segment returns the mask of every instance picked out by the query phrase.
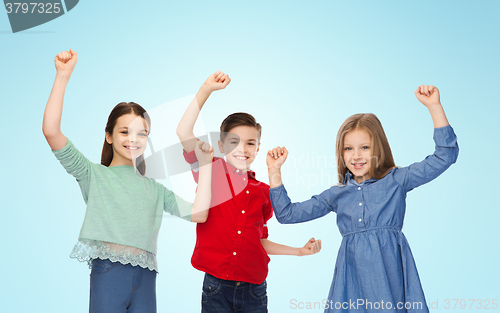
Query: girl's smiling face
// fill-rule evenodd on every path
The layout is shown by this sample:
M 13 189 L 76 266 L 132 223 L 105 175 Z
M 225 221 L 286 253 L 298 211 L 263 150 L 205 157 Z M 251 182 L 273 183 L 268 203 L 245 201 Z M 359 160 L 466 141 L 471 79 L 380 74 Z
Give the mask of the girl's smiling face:
M 369 171 L 371 164 L 371 138 L 369 133 L 361 129 L 356 129 L 346 133 L 344 139 L 343 156 L 345 164 L 355 177 L 356 182 L 360 183 L 363 181 L 371 178 Z
M 259 150 L 259 132 L 255 127 L 247 126 L 239 126 L 232 128 L 225 138 L 223 144 L 219 139 L 219 148 L 220 152 L 225 154 L 226 161 L 234 167 L 243 171 L 244 172 L 248 170 L 253 162 Z
M 112 144 L 113 152 L 113 160 L 109 166 L 126 165 L 134 166 L 133 161 L 144 152 L 147 144 L 148 128 L 147 124 L 144 118 L 131 113 L 120 116 L 117 120 L 113 130 L 113 134 L 106 133 L 106 139 L 109 144 Z

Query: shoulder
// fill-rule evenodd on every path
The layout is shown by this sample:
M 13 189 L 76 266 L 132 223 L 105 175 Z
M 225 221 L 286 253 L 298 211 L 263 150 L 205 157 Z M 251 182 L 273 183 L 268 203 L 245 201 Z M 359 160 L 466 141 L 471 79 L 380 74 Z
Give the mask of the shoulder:
M 226 162 L 223 158 L 217 157 L 214 156 L 212 162 L 215 163 L 219 163 L 224 162 L 224 163 Z
M 91 166 L 96 168 L 99 166 L 101 166 L 100 163 L 95 163 L 91 161 L 74 145 L 70 139 L 66 137 L 67 142 L 64 147 L 58 150 L 51 150 L 55 157 L 64 164 L 71 167 L 84 165 L 88 167 Z
M 225 174 L 226 170 L 224 168 L 228 166 L 229 166 L 225 160 L 224 158 L 216 157 L 214 157 L 212 161 L 212 169 L 213 173 L 217 173 L 224 172 Z
M 268 191 L 269 191 L 270 187 L 270 185 L 268 185 L 268 184 L 261 181 L 255 179 L 251 179 L 255 184 L 255 185 Z
M 388 182 L 392 182 L 398 184 L 401 182 L 405 175 L 407 171 L 408 167 L 394 166 L 396 167 L 391 168 L 383 178 L 378 181 Z

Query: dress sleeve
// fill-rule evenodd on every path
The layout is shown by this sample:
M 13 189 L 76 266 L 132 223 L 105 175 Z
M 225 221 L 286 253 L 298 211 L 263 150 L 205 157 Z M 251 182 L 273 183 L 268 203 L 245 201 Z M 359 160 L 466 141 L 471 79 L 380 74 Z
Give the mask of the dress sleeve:
M 308 200 L 303 202 L 292 203 L 283 184 L 270 190 L 270 197 L 273 209 L 277 219 L 280 223 L 285 224 L 299 223 L 309 221 L 324 216 L 329 213 L 337 211 L 336 202 L 336 197 L 333 196 L 332 187 L 324 191 L 320 194 L 312 197 Z
M 191 216 L 192 208 L 193 204 L 183 199 L 167 188 L 160 184 L 159 183 L 160 188 L 164 188 L 164 211 L 174 216 L 179 217 L 188 221 L 191 221 Z
M 68 173 L 75 177 L 80 186 L 85 201 L 86 203 L 88 199 L 89 185 L 90 179 L 91 167 L 93 163 L 88 160 L 80 151 L 78 151 L 71 141 L 67 138 L 67 143 L 62 149 L 58 150 L 51 150 L 54 154 Z
M 436 178 L 457 161 L 459 149 L 457 141 L 457 138 L 451 125 L 448 125 L 440 128 L 435 128 L 433 138 L 435 142 L 435 150 L 433 154 L 426 157 L 423 161 L 412 164 L 406 167 L 398 168 L 395 172 L 394 177 L 398 184 L 402 186 L 404 191 L 408 192 L 417 187 L 431 181 Z

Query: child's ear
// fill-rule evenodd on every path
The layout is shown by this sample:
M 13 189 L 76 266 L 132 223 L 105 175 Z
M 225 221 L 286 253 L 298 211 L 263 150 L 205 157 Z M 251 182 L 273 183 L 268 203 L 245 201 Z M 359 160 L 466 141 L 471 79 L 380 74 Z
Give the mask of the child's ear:
M 112 144 L 112 139 L 111 135 L 107 132 L 106 131 L 106 135 L 105 137 L 108 144 Z
M 257 155 L 260 149 L 260 141 L 257 146 L 256 155 Z
M 218 142 L 218 145 L 220 153 L 224 154 L 224 150 L 222 141 L 220 139 Z

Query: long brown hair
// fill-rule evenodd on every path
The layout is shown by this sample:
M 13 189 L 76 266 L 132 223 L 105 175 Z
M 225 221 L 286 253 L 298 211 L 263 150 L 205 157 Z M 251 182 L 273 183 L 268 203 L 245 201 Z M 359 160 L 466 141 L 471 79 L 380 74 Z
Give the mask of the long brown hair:
M 151 126 L 150 118 L 146 111 L 143 107 L 136 103 L 132 102 L 121 102 L 114 107 L 110 114 L 104 131 L 112 135 L 118 118 L 124 115 L 132 113 L 145 119 L 149 128 L 148 133 L 149 134 Z M 101 164 L 105 166 L 109 166 L 112 161 L 113 157 L 113 150 L 112 145 L 108 143 L 105 136 L 104 143 L 101 158 Z M 142 153 L 135 161 L 136 167 L 140 174 L 144 176 L 146 170 L 145 166 L 144 157 Z
M 379 179 L 383 178 L 391 168 L 395 167 L 395 165 L 389 144 L 381 123 L 377 117 L 371 113 L 360 113 L 351 116 L 343 123 L 338 132 L 336 142 L 337 171 L 339 180 L 339 183 L 343 184 L 348 169 L 347 169 L 343 155 L 344 139 L 347 133 L 354 130 L 364 130 L 370 135 L 371 141 L 371 159 L 375 159 L 375 162 L 371 162 L 369 173 L 372 178 Z

